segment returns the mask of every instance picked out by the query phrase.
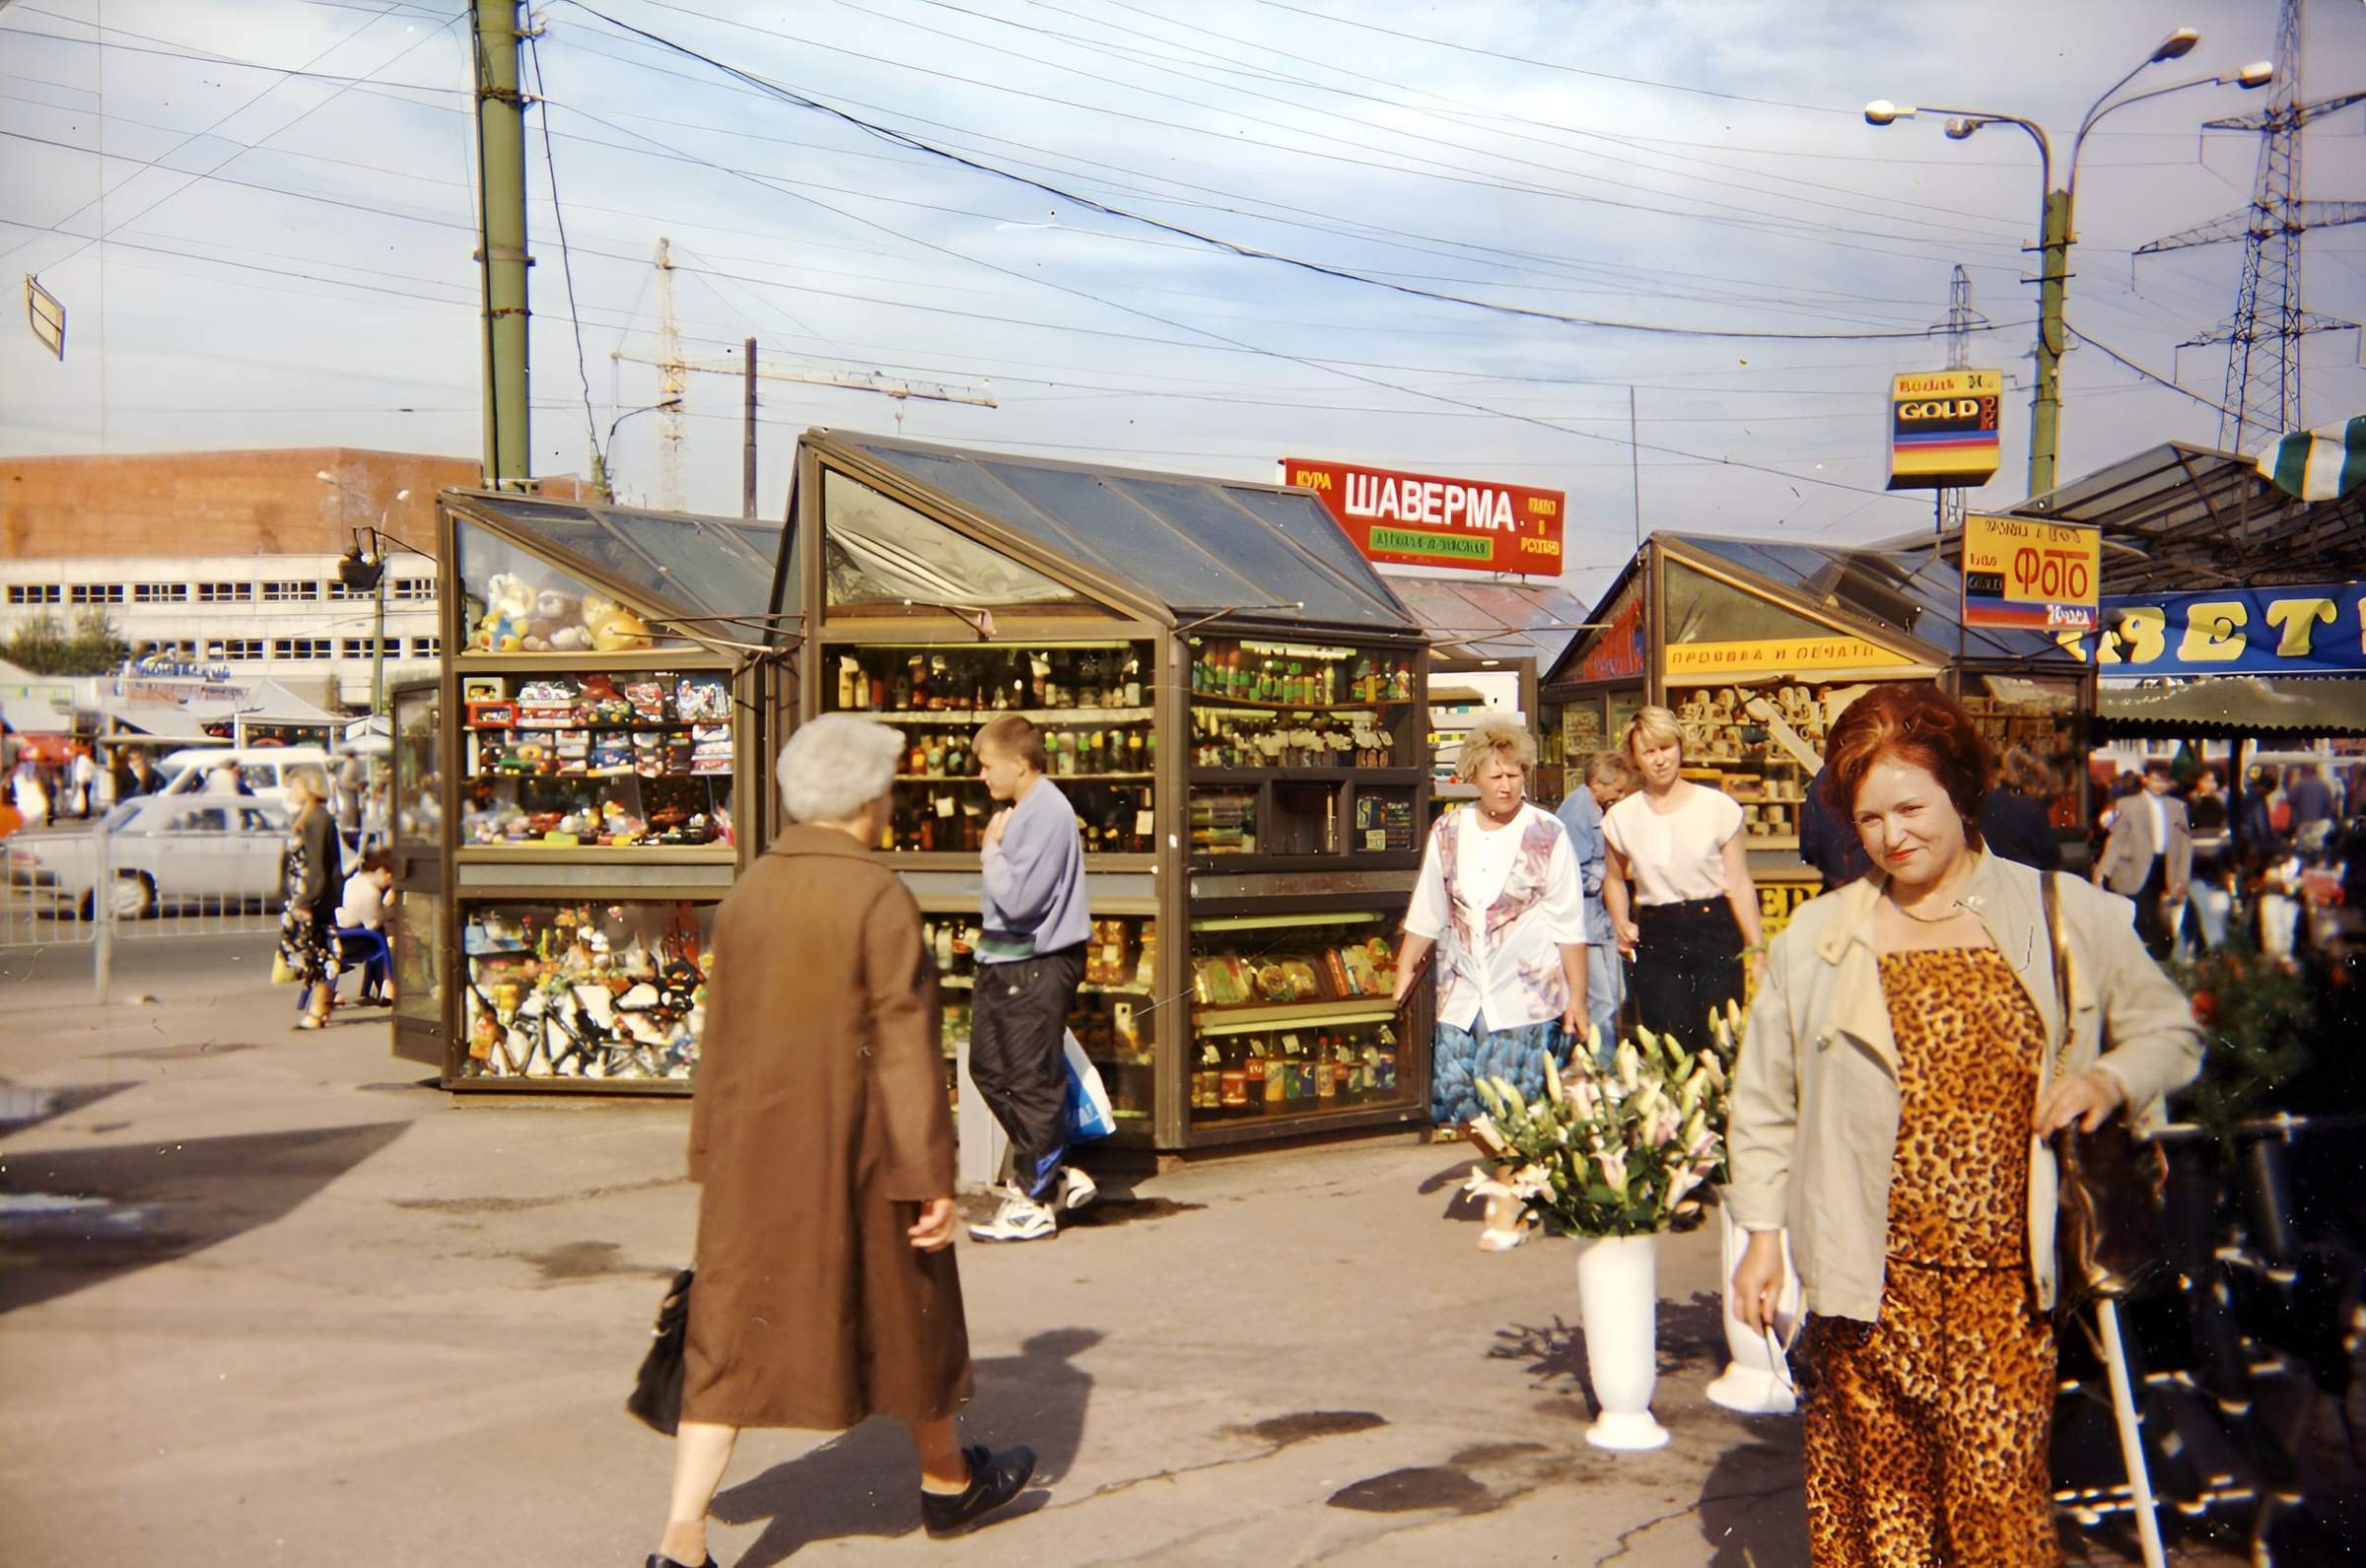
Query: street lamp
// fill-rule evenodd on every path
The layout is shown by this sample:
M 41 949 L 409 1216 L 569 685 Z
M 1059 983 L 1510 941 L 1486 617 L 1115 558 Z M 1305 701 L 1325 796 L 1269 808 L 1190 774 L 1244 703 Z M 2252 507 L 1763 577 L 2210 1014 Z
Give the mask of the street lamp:
M 388 536 L 383 529 L 387 509 L 382 507 L 377 526 L 365 525 L 371 535 L 369 552 L 364 552 L 361 527 L 354 530 L 354 543 L 338 563 L 339 580 L 349 594 L 366 589 L 371 591 L 374 599 L 371 713 L 376 716 L 384 714 L 385 572 L 384 543 Z M 326 470 L 316 472 L 315 478 L 351 495 L 352 489 Z M 408 488 L 398 490 L 392 500 L 396 505 L 408 499 Z
M 669 396 L 656 404 L 630 409 L 621 414 L 611 423 L 605 442 L 592 452 L 592 477 L 594 492 L 601 501 L 613 501 L 606 451 L 612 449 L 617 430 L 628 420 L 636 415 L 653 412 L 671 412 L 679 410 L 683 405 L 682 397 Z
M 2234 86 L 2253 91 L 2274 80 L 2271 62 L 2255 62 L 2232 73 L 2176 84 L 2115 101 L 2115 97 L 2146 67 L 2184 57 L 2200 42 L 2197 30 L 2180 27 L 2093 102 L 2079 124 L 2062 187 L 2054 188 L 2051 143 L 2043 126 L 2023 116 L 1984 110 L 1900 104 L 1876 99 L 1863 109 L 1867 123 L 1879 127 L 1926 113 L 1949 116 L 1943 130 L 1950 140 L 1965 141 L 1988 124 L 2012 124 L 2030 133 L 2041 159 L 2040 314 L 2038 324 L 2036 392 L 2033 402 L 2027 488 L 2033 497 L 2052 490 L 2055 482 L 2059 413 L 2059 367 L 2065 336 L 2063 313 L 2077 164 L 2086 136 L 2104 116 L 2133 103 L 2199 87 Z

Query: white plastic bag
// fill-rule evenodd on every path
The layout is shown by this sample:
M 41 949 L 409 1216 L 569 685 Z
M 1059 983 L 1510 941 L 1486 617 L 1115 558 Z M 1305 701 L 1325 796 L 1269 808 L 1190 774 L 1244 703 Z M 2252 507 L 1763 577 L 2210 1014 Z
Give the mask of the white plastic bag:
M 1099 1073 L 1073 1032 L 1064 1033 L 1064 1051 L 1068 1073 L 1067 1111 L 1069 1135 L 1073 1142 L 1106 1137 L 1114 1133 L 1116 1125 L 1110 1101 Z

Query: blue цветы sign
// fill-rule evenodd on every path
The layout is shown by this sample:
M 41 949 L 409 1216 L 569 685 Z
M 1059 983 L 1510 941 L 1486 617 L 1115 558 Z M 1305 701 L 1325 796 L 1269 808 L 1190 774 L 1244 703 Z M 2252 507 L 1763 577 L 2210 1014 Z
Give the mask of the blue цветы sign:
M 2181 594 L 2107 596 L 2100 603 L 2101 634 L 2062 633 L 2060 641 L 2083 658 L 2092 656 L 2103 676 L 2244 674 L 2340 674 L 2366 672 L 2366 585 L 2307 585 L 2265 588 L 2237 588 Z

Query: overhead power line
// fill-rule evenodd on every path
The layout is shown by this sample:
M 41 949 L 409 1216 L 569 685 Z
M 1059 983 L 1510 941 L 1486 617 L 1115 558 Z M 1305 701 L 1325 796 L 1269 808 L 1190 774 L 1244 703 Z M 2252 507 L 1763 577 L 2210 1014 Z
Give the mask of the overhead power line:
M 1139 224 L 1249 259 L 1266 261 L 1317 275 L 1409 297 L 1464 307 L 1515 318 L 1646 335 L 1749 341 L 1874 341 L 1928 340 L 1937 329 L 1927 327 L 1885 331 L 1836 333 L 1696 328 L 1583 315 L 1488 301 L 1393 282 L 1314 260 L 1273 251 L 1164 221 L 947 149 L 811 98 L 605 14 L 581 0 L 566 2 L 615 28 L 647 39 L 797 104 L 838 120 L 865 133 L 995 178 L 1014 183 L 1125 222 Z

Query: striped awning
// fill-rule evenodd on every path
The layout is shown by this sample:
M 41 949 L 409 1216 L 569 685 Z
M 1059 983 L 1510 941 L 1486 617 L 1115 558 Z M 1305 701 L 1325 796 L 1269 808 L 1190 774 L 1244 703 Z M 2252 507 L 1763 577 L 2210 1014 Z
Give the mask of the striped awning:
M 2305 501 L 2333 501 L 2366 481 L 2366 415 L 2338 424 L 2285 435 L 2262 450 L 2256 462 L 2261 473 L 2281 490 Z

